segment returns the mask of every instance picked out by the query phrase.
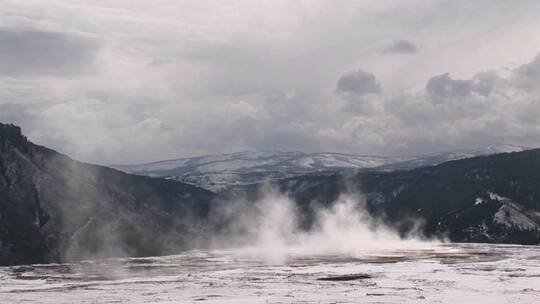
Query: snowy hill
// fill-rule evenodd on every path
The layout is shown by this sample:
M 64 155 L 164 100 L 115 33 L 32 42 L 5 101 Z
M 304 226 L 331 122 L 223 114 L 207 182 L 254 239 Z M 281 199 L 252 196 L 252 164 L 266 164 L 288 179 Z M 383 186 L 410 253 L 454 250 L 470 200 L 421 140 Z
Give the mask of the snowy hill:
M 168 160 L 134 165 L 113 165 L 114 168 L 130 173 L 155 177 L 162 177 L 181 181 L 214 191 L 225 189 L 233 185 L 251 184 L 267 180 L 275 180 L 310 173 L 340 170 L 352 170 L 369 169 L 386 170 L 409 169 L 436 165 L 448 161 L 484 155 L 522 151 L 528 149 L 524 147 L 505 144 L 495 144 L 483 148 L 445 152 L 419 156 L 391 156 L 393 157 L 357 155 L 337 153 L 316 153 L 265 151 L 251 151 Z

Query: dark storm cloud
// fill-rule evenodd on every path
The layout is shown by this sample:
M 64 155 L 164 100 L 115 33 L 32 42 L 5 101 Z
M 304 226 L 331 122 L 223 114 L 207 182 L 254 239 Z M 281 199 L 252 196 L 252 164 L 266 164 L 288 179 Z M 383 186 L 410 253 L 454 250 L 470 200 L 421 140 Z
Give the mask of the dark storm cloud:
M 336 91 L 346 93 L 351 93 L 360 96 L 370 94 L 378 94 L 381 92 L 381 88 L 376 80 L 375 76 L 371 73 L 360 70 L 356 70 L 347 73 L 343 75 L 338 79 Z
M 472 94 L 487 96 L 491 93 L 496 83 L 500 78 L 497 73 L 488 71 L 484 72 L 480 72 L 470 79 L 454 79 L 447 73 L 431 77 L 426 86 L 426 90 L 432 102 L 436 104 L 446 101 L 459 101 L 468 97 Z
M 22 30 L 0 29 L 0 75 L 7 76 L 36 75 L 63 75 L 83 72 L 94 59 L 98 46 L 96 42 L 91 39 L 78 35 L 66 33 L 49 32 L 29 30 Z
M 384 50 L 384 53 L 415 53 L 417 50 L 417 46 L 413 43 L 409 41 L 405 40 L 399 40 L 395 41 Z
M 533 59 L 532 61 L 528 63 L 523 65 L 519 68 L 517 69 L 517 73 L 520 75 L 530 78 L 540 78 L 540 54 L 537 54 Z
M 449 75 L 449 73 L 445 73 L 445 74 L 434 76 L 429 80 L 426 86 L 426 90 L 434 102 L 438 102 L 443 99 L 452 98 L 463 98 L 467 96 L 471 93 L 473 87 L 472 82 L 468 80 L 452 79 Z
M 534 57 L 532 61 L 526 64 L 521 65 L 514 73 L 516 84 L 517 86 L 531 90 L 540 91 L 538 84 L 540 83 L 540 53 Z

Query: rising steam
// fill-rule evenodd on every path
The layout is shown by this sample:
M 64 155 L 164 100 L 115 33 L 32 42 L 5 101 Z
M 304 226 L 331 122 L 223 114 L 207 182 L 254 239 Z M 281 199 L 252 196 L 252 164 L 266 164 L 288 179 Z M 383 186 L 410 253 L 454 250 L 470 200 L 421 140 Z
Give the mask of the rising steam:
M 234 218 L 228 226 L 225 234 L 215 238 L 214 247 L 233 247 L 242 252 L 275 263 L 284 262 L 290 255 L 345 255 L 355 257 L 364 256 L 372 253 L 386 251 L 430 247 L 433 242 L 424 240 L 415 233 L 411 233 L 406 239 L 401 238 L 398 233 L 370 215 L 366 210 L 364 196 L 357 194 L 343 194 L 329 207 L 320 207 L 315 210 L 312 228 L 307 230 L 301 228 L 300 219 L 302 215 L 294 201 L 286 195 L 273 190 L 268 190 L 262 199 L 250 205 L 245 202 L 237 202 L 229 205 L 225 212 L 228 216 Z

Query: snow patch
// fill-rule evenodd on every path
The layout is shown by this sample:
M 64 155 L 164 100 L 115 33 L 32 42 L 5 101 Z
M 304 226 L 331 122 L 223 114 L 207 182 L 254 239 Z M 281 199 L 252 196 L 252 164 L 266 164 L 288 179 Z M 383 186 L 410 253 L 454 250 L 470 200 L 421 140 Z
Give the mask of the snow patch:
M 497 223 L 504 225 L 509 228 L 518 228 L 521 230 L 534 230 L 540 228 L 538 224 L 522 212 L 521 207 L 514 204 L 505 204 L 501 206 L 494 216 L 493 221 Z

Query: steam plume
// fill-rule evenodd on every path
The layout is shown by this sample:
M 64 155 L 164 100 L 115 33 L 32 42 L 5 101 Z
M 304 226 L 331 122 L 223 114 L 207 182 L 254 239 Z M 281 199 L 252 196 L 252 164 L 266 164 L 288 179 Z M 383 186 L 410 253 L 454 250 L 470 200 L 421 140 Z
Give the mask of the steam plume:
M 275 263 L 284 263 L 289 255 L 345 255 L 355 257 L 368 255 L 372 253 L 388 250 L 396 250 L 416 248 L 424 248 L 431 245 L 429 241 L 423 240 L 414 233 L 404 239 L 400 237 L 398 233 L 370 215 L 366 210 L 364 197 L 359 194 L 342 194 L 329 208 L 319 207 L 314 212 L 313 227 L 307 231 L 301 228 L 300 219 L 302 215 L 299 211 L 294 201 L 286 195 L 273 190 L 268 190 L 260 201 L 250 204 L 246 202 L 240 202 L 232 203 L 226 210 L 226 216 L 232 218 L 224 234 L 214 239 L 214 247 L 232 247 L 245 253 Z

